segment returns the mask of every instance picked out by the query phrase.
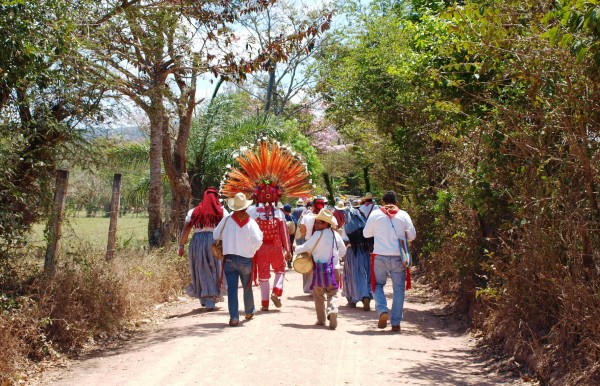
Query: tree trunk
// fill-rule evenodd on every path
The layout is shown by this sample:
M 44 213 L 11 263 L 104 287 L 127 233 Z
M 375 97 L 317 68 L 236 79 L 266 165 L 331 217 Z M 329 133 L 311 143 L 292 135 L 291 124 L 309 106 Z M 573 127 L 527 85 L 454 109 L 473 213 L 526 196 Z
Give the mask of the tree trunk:
M 269 112 L 271 107 L 271 103 L 273 96 L 273 91 L 275 84 L 275 67 L 274 65 L 269 67 L 269 81 L 267 91 L 265 106 L 264 110 L 265 114 Z
M 162 247 L 165 241 L 164 232 L 164 227 L 162 217 L 163 195 L 161 162 L 162 158 L 163 139 L 164 127 L 167 123 L 166 111 L 162 108 L 162 98 L 154 108 L 152 114 L 149 114 L 151 127 L 150 134 L 150 179 L 148 211 L 149 216 L 148 229 L 148 236 L 149 246 L 152 248 Z

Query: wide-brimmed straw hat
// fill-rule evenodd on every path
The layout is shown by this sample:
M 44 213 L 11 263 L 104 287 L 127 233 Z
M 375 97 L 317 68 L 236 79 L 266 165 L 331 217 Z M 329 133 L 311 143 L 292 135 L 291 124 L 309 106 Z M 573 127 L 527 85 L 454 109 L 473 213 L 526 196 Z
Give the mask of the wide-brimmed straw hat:
M 306 203 L 305 202 L 302 198 L 299 198 L 296 203 L 297 206 L 305 206 Z
M 335 209 L 342 210 L 346 209 L 346 206 L 343 200 L 341 200 L 341 199 L 337 201 L 335 205 Z
M 368 192 L 366 193 L 365 194 L 361 199 L 363 200 L 372 199 L 373 199 L 373 197 L 372 193 Z
M 247 200 L 245 194 L 241 192 L 236 194 L 233 198 L 228 198 L 227 203 L 228 207 L 233 211 L 238 211 L 243 210 L 249 207 L 253 202 L 252 200 Z
M 361 205 L 361 201 L 358 199 L 356 199 L 352 201 L 352 207 L 355 208 L 359 208 Z
M 315 221 L 320 220 L 328 223 L 332 225 L 333 228 L 337 227 L 337 221 L 335 217 L 333 216 L 332 212 L 326 209 L 321 209 L 317 216 L 316 215 Z

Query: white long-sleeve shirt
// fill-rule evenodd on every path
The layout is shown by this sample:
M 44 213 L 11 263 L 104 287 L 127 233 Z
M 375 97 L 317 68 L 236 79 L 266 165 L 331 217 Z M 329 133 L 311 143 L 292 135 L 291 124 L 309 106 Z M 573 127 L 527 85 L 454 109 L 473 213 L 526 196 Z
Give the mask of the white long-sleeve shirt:
M 365 238 L 374 237 L 374 248 L 373 253 L 378 255 L 393 256 L 400 256 L 400 248 L 398 239 L 404 240 L 404 242 L 411 241 L 416 237 L 416 231 L 410 217 L 407 212 L 400 210 L 391 219 L 379 209 L 374 209 L 369 217 L 363 230 L 363 234 Z
M 250 218 L 248 223 L 240 228 L 233 218 L 229 215 L 221 220 L 213 232 L 213 238 L 216 240 L 223 239 L 223 255 L 234 254 L 248 258 L 252 258 L 262 244 L 263 234 L 256 221 Z M 221 228 L 223 232 L 221 237 Z
M 339 233 L 328 228 L 321 231 L 317 231 L 303 244 L 296 247 L 295 252 L 298 254 L 305 252 L 309 252 L 314 249 L 312 253 L 313 259 L 315 262 L 322 263 L 326 263 L 333 257 L 333 264 L 335 269 L 340 269 L 341 267 L 339 261 L 340 257 L 346 256 L 346 247 Z M 319 239 L 321 235 L 323 236 Z

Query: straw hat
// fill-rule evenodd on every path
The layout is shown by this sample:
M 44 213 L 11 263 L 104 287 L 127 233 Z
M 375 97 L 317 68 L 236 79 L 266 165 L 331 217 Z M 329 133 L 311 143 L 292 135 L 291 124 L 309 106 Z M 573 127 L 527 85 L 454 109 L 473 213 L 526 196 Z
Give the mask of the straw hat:
M 373 197 L 372 193 L 368 192 L 366 193 L 365 194 L 361 199 L 363 200 L 372 199 L 373 199 Z
M 361 205 L 361 201 L 358 199 L 356 199 L 352 201 L 352 207 L 355 208 L 359 208 Z
M 320 220 L 328 223 L 332 225 L 334 228 L 338 226 L 337 221 L 333 215 L 332 212 L 326 209 L 321 209 L 318 215 L 316 216 L 315 221 Z
M 296 203 L 297 206 L 304 206 L 306 204 L 304 200 L 301 198 L 299 198 Z
M 341 200 L 341 199 L 337 201 L 335 205 L 335 209 L 342 210 L 346 209 L 346 206 L 343 200 Z
M 313 260 L 311 255 L 307 252 L 297 255 L 292 264 L 293 264 L 293 269 L 302 274 L 310 273 L 313 269 Z
M 241 192 L 239 192 L 233 197 L 235 198 L 230 198 L 227 200 L 227 204 L 229 208 L 233 211 L 238 211 L 243 210 L 249 207 L 253 202 L 252 200 L 247 200 L 245 194 Z

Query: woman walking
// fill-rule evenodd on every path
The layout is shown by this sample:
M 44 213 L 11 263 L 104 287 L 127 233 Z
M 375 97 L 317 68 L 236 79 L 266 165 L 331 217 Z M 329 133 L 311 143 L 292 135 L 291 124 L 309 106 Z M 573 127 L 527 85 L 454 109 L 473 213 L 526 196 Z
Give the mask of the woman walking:
M 189 233 L 194 230 L 193 236 L 189 246 L 189 264 L 192 280 L 186 291 L 190 296 L 199 298 L 202 306 L 206 306 L 206 311 L 216 311 L 216 301 L 222 301 L 225 288 L 219 288 L 219 279 L 221 275 L 221 263 L 214 256 L 211 249 L 214 228 L 227 213 L 219 201 L 218 191 L 214 187 L 210 187 L 205 190 L 201 203 L 188 212 L 178 250 L 178 256 L 184 255 L 184 247 L 187 241 Z

